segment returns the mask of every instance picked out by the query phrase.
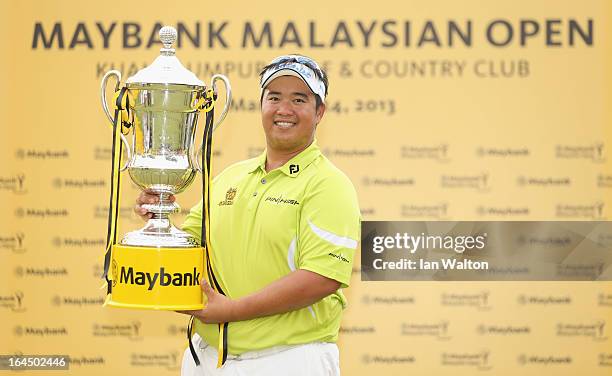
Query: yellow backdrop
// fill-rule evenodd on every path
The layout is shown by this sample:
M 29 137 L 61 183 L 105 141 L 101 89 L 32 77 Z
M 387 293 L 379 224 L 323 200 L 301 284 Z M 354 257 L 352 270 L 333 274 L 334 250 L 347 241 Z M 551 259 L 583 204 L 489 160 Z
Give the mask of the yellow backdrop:
M 0 223 L 0 354 L 67 354 L 73 358 L 72 375 L 130 374 L 177 375 L 185 343 L 185 317 L 177 314 L 102 308 L 103 290 L 99 290 L 109 190 L 111 129 L 100 107 L 99 88 L 101 77 L 109 69 L 120 69 L 126 78 L 158 56 L 159 44 L 148 45 L 156 23 L 180 25 L 179 59 L 206 82 L 215 73 L 225 73 L 232 82 L 235 105 L 216 135 L 215 171 L 259 153 L 264 145 L 258 107 L 258 69 L 277 54 L 297 52 L 312 56 L 326 65 L 331 83 L 327 115 L 318 130 L 318 142 L 328 157 L 351 178 L 357 189 L 365 220 L 609 220 L 612 215 L 611 121 L 612 117 L 612 8 L 608 1 L 421 1 L 335 2 L 315 0 L 287 3 L 181 1 L 107 2 L 6 0 L 0 4 L 1 74 L 0 200 L 2 212 Z M 561 283 L 557 282 L 360 282 L 358 259 L 340 336 L 341 366 L 345 375 L 469 375 L 479 372 L 500 375 L 582 374 L 607 375 L 612 374 L 612 284 L 608 282 Z M 141 225 L 130 209 L 138 191 L 124 174 L 122 233 Z M 177 198 L 185 211 L 199 200 L 198 182 Z

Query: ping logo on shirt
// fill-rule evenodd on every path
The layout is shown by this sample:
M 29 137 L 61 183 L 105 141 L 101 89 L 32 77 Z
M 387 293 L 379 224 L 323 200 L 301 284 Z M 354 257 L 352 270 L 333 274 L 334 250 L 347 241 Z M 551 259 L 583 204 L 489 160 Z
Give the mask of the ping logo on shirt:
M 299 172 L 299 165 L 292 164 L 289 166 L 289 170 L 290 174 L 293 174 Z
M 147 286 L 148 290 L 152 290 L 158 283 L 161 287 L 168 286 L 195 286 L 200 284 L 200 273 L 197 272 L 195 266 L 192 273 L 166 273 L 165 268 L 161 266 L 159 272 L 155 273 L 144 272 L 138 271 L 134 271 L 133 267 L 126 268 L 125 266 L 122 266 L 119 278 L 119 283 L 135 285 Z
M 285 198 L 281 195 L 277 196 L 279 197 L 274 197 L 270 196 L 266 197 L 264 201 L 267 202 L 271 202 L 277 204 L 281 204 L 300 205 L 299 201 L 298 201 L 294 199 L 287 199 Z
M 226 195 L 225 200 L 219 202 L 219 206 L 229 205 L 233 205 L 234 202 L 233 201 L 236 195 L 237 191 L 237 189 L 236 188 L 232 188 L 230 187 L 226 193 Z

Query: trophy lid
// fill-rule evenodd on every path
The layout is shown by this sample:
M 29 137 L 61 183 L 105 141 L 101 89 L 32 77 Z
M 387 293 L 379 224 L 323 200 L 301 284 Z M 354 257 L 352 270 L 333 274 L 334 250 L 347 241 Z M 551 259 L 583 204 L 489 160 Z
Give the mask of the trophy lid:
M 196 75 L 184 67 L 175 55 L 175 49 L 171 47 L 177 38 L 177 32 L 175 28 L 170 26 L 165 26 L 159 30 L 159 37 L 164 46 L 160 50 L 160 54 L 151 65 L 138 71 L 135 75 L 128 78 L 126 83 L 135 84 L 179 84 L 195 86 L 205 86 L 204 82 L 198 79 Z

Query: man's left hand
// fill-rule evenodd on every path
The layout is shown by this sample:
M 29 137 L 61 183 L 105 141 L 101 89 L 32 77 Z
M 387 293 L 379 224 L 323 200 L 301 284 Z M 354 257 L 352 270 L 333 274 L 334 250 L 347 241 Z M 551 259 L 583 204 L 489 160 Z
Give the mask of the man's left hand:
M 305 308 L 315 303 L 338 290 L 341 286 L 340 282 L 308 270 L 298 269 L 272 283 L 260 290 L 249 295 L 235 299 L 231 299 L 215 291 L 204 279 L 201 283 L 201 287 L 208 301 L 203 310 L 177 311 L 181 313 L 194 316 L 205 323 L 215 323 L 232 322 L 255 319 L 261 317 L 279 314 Z
M 221 323 L 234 321 L 233 317 L 235 301 L 215 291 L 207 282 L 203 277 L 200 285 L 202 290 L 207 298 L 207 302 L 202 310 L 192 310 L 178 311 L 176 312 L 194 316 L 205 323 Z

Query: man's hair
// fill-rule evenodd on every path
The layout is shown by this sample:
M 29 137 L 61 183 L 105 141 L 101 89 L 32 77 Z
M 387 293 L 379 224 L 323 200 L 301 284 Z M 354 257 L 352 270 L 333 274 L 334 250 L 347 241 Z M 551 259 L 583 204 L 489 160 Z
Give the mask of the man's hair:
M 262 78 L 265 72 L 272 68 L 272 69 L 277 67 L 280 65 L 288 63 L 296 63 L 301 64 L 311 69 L 320 80 L 324 83 L 325 89 L 325 93 L 327 96 L 329 84 L 327 73 L 315 63 L 314 59 L 304 55 L 293 54 L 294 56 L 302 57 L 306 59 L 298 59 L 295 57 L 288 56 L 287 58 L 279 60 L 267 65 L 261 70 L 260 74 L 260 79 Z M 318 109 L 323 102 L 323 98 L 320 98 L 318 94 L 314 94 L 316 101 L 316 108 Z M 263 100 L 263 90 L 260 99 L 260 105 Z M 313 62 L 309 62 L 309 60 Z

